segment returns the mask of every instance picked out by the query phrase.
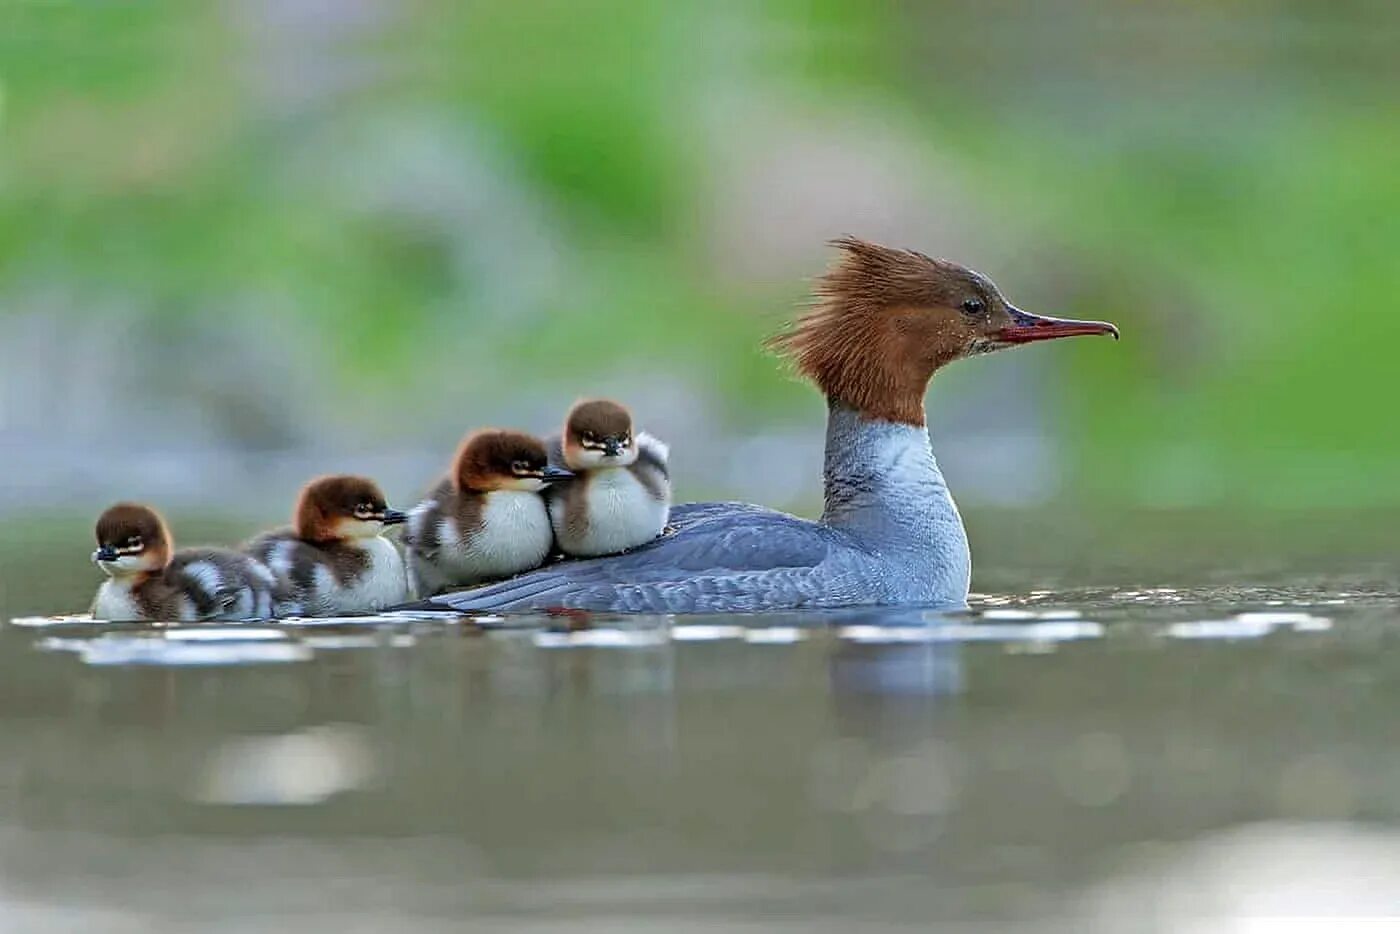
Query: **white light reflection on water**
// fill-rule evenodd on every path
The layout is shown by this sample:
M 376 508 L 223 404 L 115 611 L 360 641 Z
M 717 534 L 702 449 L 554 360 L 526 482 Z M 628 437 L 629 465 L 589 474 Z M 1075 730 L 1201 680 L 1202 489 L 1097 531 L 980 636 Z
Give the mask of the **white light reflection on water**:
M 747 630 L 743 627 L 734 625 L 715 625 L 691 624 L 673 628 L 671 632 L 672 640 L 680 642 L 692 641 L 696 642 L 743 639 Z
M 410 648 L 418 643 L 417 637 L 410 633 L 395 633 L 382 634 L 377 633 L 361 634 L 308 634 L 301 637 L 299 642 L 315 650 L 337 650 L 360 649 L 388 647 L 393 648 Z
M 74 653 L 84 664 L 198 666 L 301 662 L 318 652 L 410 647 L 425 633 L 471 630 L 495 640 L 517 635 L 541 649 L 643 649 L 665 644 L 733 643 L 772 646 L 794 645 L 814 638 L 870 646 L 951 643 L 1001 643 L 1010 654 L 1048 654 L 1062 644 L 1102 639 L 1114 631 L 1129 639 L 1146 633 L 1182 640 L 1250 640 L 1277 632 L 1316 633 L 1332 630 L 1332 618 L 1301 609 L 1251 609 L 1220 617 L 1179 618 L 1187 592 L 1158 588 L 1106 592 L 1093 602 L 1110 621 L 1086 620 L 1082 609 L 1045 605 L 1043 601 L 1068 595 L 1036 590 L 1024 598 L 978 595 L 979 610 L 954 614 L 915 608 L 877 608 L 805 613 L 779 613 L 714 622 L 693 618 L 600 615 L 571 619 L 566 629 L 557 618 L 542 615 L 513 617 L 491 616 L 468 618 L 455 613 L 417 610 L 365 616 L 281 620 L 274 623 L 115 625 L 93 621 L 87 616 L 23 617 L 11 622 L 22 628 L 46 628 L 64 635 L 38 640 L 38 649 Z M 1157 621 L 1134 616 L 1145 599 L 1179 616 Z M 1312 607 L 1336 602 L 1332 597 L 1310 593 Z M 1274 603 L 1260 599 L 1254 607 Z
M 605 628 L 564 632 L 546 631 L 536 632 L 532 638 L 535 645 L 542 648 L 567 648 L 580 647 L 603 648 L 629 648 L 650 647 L 666 643 L 668 633 L 653 629 L 638 629 L 632 630 Z
M 1023 624 L 943 623 L 917 626 L 865 624 L 843 626 L 832 630 L 819 628 L 686 625 L 625 628 L 603 627 L 571 631 L 541 630 L 523 632 L 538 649 L 594 648 L 613 649 L 648 648 L 667 643 L 741 642 L 758 645 L 792 645 L 816 636 L 834 635 L 837 640 L 864 645 L 995 642 L 1047 651 L 1053 644 L 1103 638 L 1107 631 L 1102 623 L 1080 620 L 1050 620 Z M 35 644 L 40 650 L 72 652 L 91 665 L 194 665 L 247 664 L 304 661 L 315 651 L 410 647 L 418 641 L 411 632 L 303 634 L 272 629 L 231 627 L 102 633 L 92 637 L 48 637 Z M 1329 630 L 1331 622 L 1321 617 L 1283 621 L 1253 618 L 1264 614 L 1244 614 L 1232 619 L 1194 621 L 1166 624 L 1162 634 L 1179 639 L 1255 639 L 1283 626 L 1299 633 Z M 487 632 L 487 636 L 511 637 L 518 629 Z
M 428 622 L 442 624 L 454 624 L 467 622 L 468 618 L 455 611 L 403 610 L 363 615 L 324 617 L 289 617 L 276 620 L 277 625 L 300 628 L 307 627 L 343 626 L 381 626 L 388 623 Z M 490 625 L 503 622 L 503 618 L 498 616 L 480 616 L 469 619 L 475 625 Z
M 751 644 L 759 644 L 772 645 L 796 643 L 806 637 L 806 631 L 795 627 L 775 626 L 767 628 L 746 629 L 743 634 L 744 640 Z
M 1285 627 L 1297 632 L 1320 632 L 1330 630 L 1333 622 L 1328 618 L 1305 613 L 1285 612 L 1249 612 L 1238 614 L 1229 619 L 1207 620 L 1174 623 L 1167 626 L 1165 632 L 1167 636 L 1180 639 L 1239 639 L 1258 638 Z
M 365 729 L 349 724 L 330 724 L 272 736 L 246 736 L 227 739 L 206 757 L 188 796 L 199 803 L 225 805 L 309 805 L 321 803 L 334 795 L 368 786 L 378 771 Z
M 247 642 L 284 641 L 288 639 L 288 634 L 280 629 L 268 628 L 207 626 L 165 630 L 161 637 L 170 642 Z
M 839 632 L 840 638 L 865 644 L 924 642 L 1031 641 L 1049 642 L 1100 638 L 1104 633 L 1103 625 L 1095 622 L 1075 621 L 1022 624 L 966 624 L 950 623 L 920 627 L 865 625 L 843 627 Z
M 41 640 L 36 647 L 46 651 L 73 652 L 87 666 L 142 666 L 195 667 L 229 665 L 278 664 L 310 661 L 313 655 L 311 647 L 282 637 L 276 640 L 256 638 L 250 640 L 232 639 L 172 639 L 141 634 L 110 633 L 87 639 L 69 638 L 52 638 Z
M 27 628 L 41 628 L 74 624 L 86 624 L 94 622 L 90 614 L 58 614 L 51 616 L 26 616 L 13 618 L 9 621 L 12 626 Z
M 1126 848 L 1116 872 L 1085 895 L 1085 914 L 1095 930 L 1137 930 L 1195 934 L 1296 934 L 1343 934 L 1354 931 L 1393 931 L 1400 927 L 1400 893 L 1393 881 L 1400 876 L 1400 833 L 1348 823 L 1298 823 L 1271 821 L 1223 830 L 1192 842 L 1173 845 L 1157 844 Z

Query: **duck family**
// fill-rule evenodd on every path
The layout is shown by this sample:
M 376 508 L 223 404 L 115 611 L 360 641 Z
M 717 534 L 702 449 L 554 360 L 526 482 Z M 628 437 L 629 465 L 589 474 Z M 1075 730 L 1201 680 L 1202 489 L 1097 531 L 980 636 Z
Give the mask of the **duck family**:
M 824 511 L 815 522 L 746 503 L 692 503 L 672 507 L 667 445 L 634 427 L 627 407 L 609 400 L 584 400 L 569 410 L 560 435 L 547 441 L 522 432 L 485 429 L 467 435 L 442 479 L 406 514 L 390 508 L 373 480 L 343 476 L 318 478 L 302 489 L 290 528 L 259 536 L 239 551 L 208 549 L 175 552 L 164 523 L 151 508 L 122 502 L 98 520 L 96 562 L 110 577 L 99 590 L 92 610 L 98 619 L 188 620 L 365 613 L 406 604 L 470 612 L 569 610 L 620 612 L 737 612 L 874 605 L 964 607 L 970 581 L 970 553 L 964 526 L 933 453 L 925 423 L 924 396 L 935 373 L 956 360 L 1055 338 L 1119 334 L 1111 323 L 1046 317 L 1020 310 L 986 277 L 957 263 L 854 238 L 841 238 L 834 263 L 817 282 L 813 303 L 769 345 L 825 396 L 828 411 L 824 466 Z M 403 527 L 401 548 L 384 537 L 394 525 Z
M 379 485 L 370 478 L 348 475 L 319 476 L 302 486 L 288 526 L 258 535 L 238 549 L 203 548 L 175 551 L 164 519 L 151 506 L 119 502 L 98 517 L 94 561 L 109 577 L 99 588 L 92 609 L 94 618 L 109 621 L 206 621 L 263 618 L 324 617 L 374 613 L 434 595 L 447 588 L 506 578 L 584 549 L 591 555 L 618 553 L 645 543 L 663 532 L 670 504 L 665 445 L 645 434 L 633 436 L 631 414 L 625 406 L 610 400 L 583 400 L 570 411 L 563 436 L 549 442 L 521 431 L 485 429 L 472 432 L 461 443 L 446 475 L 408 512 L 392 508 Z M 645 497 L 635 495 L 627 479 L 612 479 L 614 472 L 645 477 Z M 560 535 L 556 536 L 547 495 L 557 490 Z M 395 526 L 403 529 L 401 546 L 385 535 Z

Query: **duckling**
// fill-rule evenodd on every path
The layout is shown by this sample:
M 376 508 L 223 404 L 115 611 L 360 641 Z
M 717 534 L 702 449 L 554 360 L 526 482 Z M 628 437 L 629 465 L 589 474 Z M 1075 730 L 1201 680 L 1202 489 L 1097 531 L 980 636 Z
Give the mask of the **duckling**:
M 569 556 L 588 557 L 620 553 L 655 539 L 666 527 L 671 500 L 667 445 L 647 433 L 634 433 L 632 417 L 627 407 L 610 400 L 596 399 L 577 402 L 567 415 L 562 437 L 553 441 L 551 455 L 575 473 L 574 480 L 551 487 L 545 495 L 558 548 Z
M 388 507 L 384 494 L 373 480 L 360 476 L 336 475 L 313 479 L 300 490 L 291 527 L 263 534 L 247 544 L 244 550 L 271 569 L 278 584 L 277 611 L 279 616 L 329 616 L 375 612 L 404 602 L 410 597 L 405 564 L 397 548 L 382 534 L 387 527 L 404 522 L 407 514 Z
M 546 448 L 542 441 L 522 432 L 488 429 L 470 434 L 459 448 L 452 470 L 409 515 L 404 537 L 410 574 L 418 595 L 425 597 L 449 587 L 503 577 L 540 566 L 552 548 L 553 535 L 542 492 L 551 483 L 573 477 L 571 471 L 549 464 Z
M 123 502 L 108 508 L 98 519 L 95 530 L 97 547 L 92 559 L 110 578 L 99 587 L 91 610 L 95 619 L 110 621 L 159 621 L 184 622 L 272 617 L 274 580 L 270 571 L 248 556 L 226 549 L 202 548 L 173 552 L 173 539 L 158 512 L 142 504 Z

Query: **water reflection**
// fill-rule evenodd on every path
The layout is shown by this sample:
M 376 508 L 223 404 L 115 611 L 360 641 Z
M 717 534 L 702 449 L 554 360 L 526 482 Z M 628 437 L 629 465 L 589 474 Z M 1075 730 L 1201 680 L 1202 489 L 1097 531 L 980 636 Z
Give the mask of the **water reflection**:
M 895 646 L 842 641 L 830 655 L 830 680 L 833 696 L 838 698 L 845 693 L 872 694 L 954 694 L 961 691 L 963 679 L 957 647 L 949 645 L 939 645 L 929 641 L 908 645 Z
M 230 805 L 309 805 L 322 803 L 334 795 L 367 787 L 374 779 L 378 766 L 364 728 L 346 724 L 326 724 L 279 735 L 230 738 L 206 755 L 187 796 L 200 803 Z
M 186 922 L 242 931 L 258 920 L 295 912 L 300 929 L 447 930 L 466 917 L 494 926 L 564 924 L 610 930 L 737 924 L 767 930 L 773 917 L 827 930 L 984 920 L 998 929 L 1180 930 L 1194 909 L 1226 920 L 1270 902 L 1263 887 L 1288 884 L 1314 853 L 1339 870 L 1399 860 L 1388 829 L 1400 819 L 1392 720 L 1400 684 L 1392 647 L 1400 600 L 1349 590 L 1346 597 L 1316 591 L 1238 602 L 1178 590 L 1152 604 L 1118 594 L 1076 604 L 1066 595 L 984 600 L 976 612 L 951 616 L 915 611 L 717 618 L 463 619 L 421 615 L 285 626 L 130 627 L 46 620 L 0 630 L 0 814 L 0 925 L 147 930 Z M 1322 897 L 1277 906 L 1341 911 Z M 1201 880 L 1233 872 L 1245 890 Z M 1360 910 L 1386 908 L 1380 887 Z
M 1400 911 L 1400 896 L 1393 883 L 1400 869 L 1400 834 L 1391 828 L 1369 827 L 1358 823 L 1265 821 L 1207 834 L 1199 840 L 1176 847 L 1149 844 L 1131 848 L 1120 867 L 1084 895 L 1085 912 L 1105 928 L 1126 917 L 1140 918 L 1139 930 L 1171 932 L 1178 931 L 1283 931 L 1304 934 L 1391 930 Z

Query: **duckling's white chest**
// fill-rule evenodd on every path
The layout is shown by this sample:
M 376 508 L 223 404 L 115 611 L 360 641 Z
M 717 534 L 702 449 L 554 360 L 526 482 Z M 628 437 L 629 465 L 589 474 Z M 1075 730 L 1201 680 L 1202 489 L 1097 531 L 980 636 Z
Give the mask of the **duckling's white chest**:
M 550 497 L 550 514 L 561 549 L 570 555 L 589 556 L 613 554 L 645 544 L 658 536 L 666 526 L 669 510 L 668 504 L 655 498 L 630 469 L 610 468 L 590 472 L 585 478 L 582 490 L 561 490 Z
M 357 541 L 356 546 L 364 551 L 368 559 L 366 567 L 346 585 L 333 589 L 328 600 L 333 606 L 332 613 L 350 613 L 378 611 L 405 602 L 409 596 L 408 580 L 402 556 L 392 542 L 380 535 Z
M 135 621 L 144 619 L 146 615 L 136 600 L 131 586 L 127 583 L 108 579 L 99 586 L 92 609 L 94 619 L 106 621 Z
M 479 520 L 474 529 L 459 529 L 455 518 L 447 517 L 442 520 L 441 539 L 445 544 L 443 549 L 450 565 L 464 583 L 486 578 L 506 576 L 537 567 L 548 554 L 553 540 L 548 514 L 542 496 L 533 492 L 502 490 L 485 495 Z
M 111 579 L 100 585 L 93 603 L 92 614 L 94 619 L 105 621 L 148 621 L 153 619 L 152 612 L 159 614 L 161 621 L 179 622 L 198 620 L 198 614 L 193 602 L 187 595 L 179 594 L 163 601 L 159 608 L 153 608 L 138 598 L 132 582 L 124 579 Z

